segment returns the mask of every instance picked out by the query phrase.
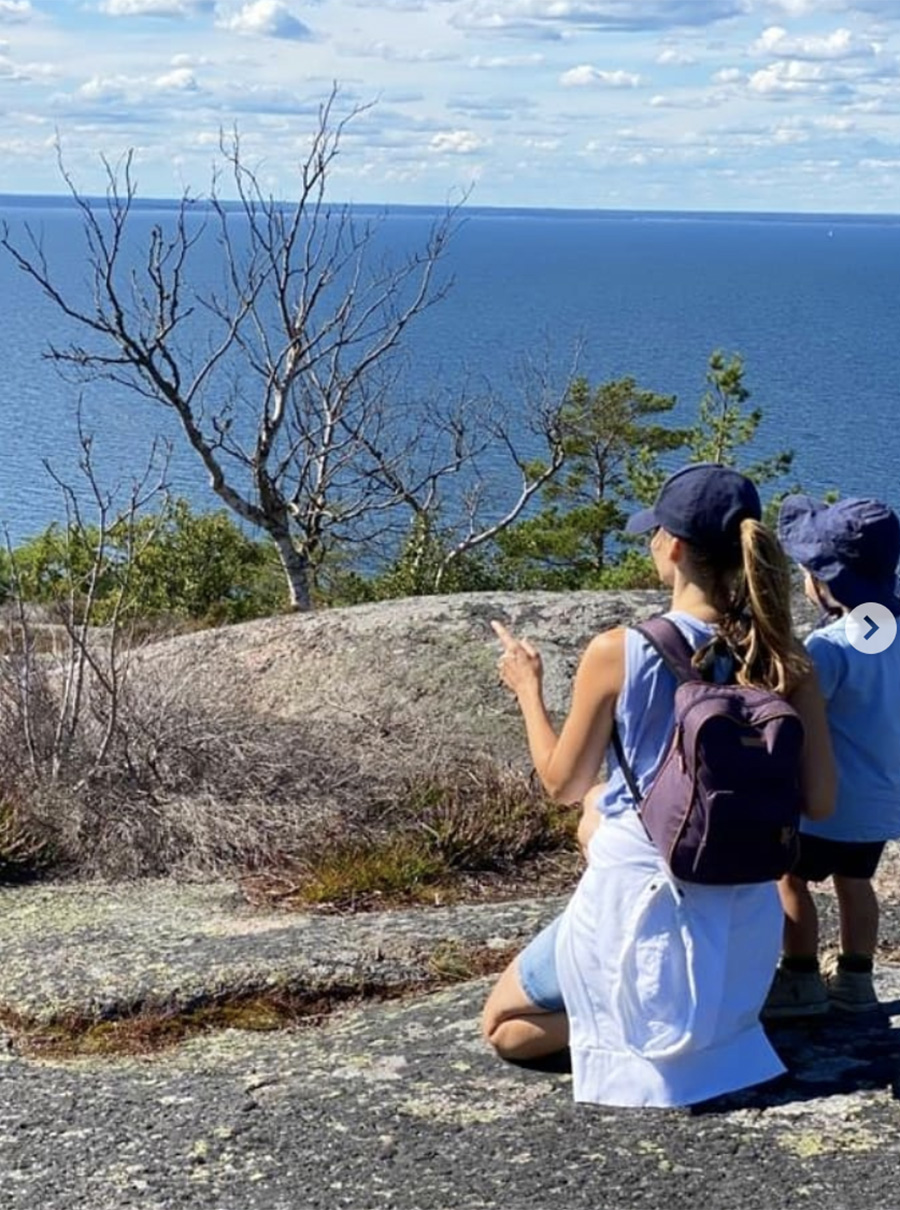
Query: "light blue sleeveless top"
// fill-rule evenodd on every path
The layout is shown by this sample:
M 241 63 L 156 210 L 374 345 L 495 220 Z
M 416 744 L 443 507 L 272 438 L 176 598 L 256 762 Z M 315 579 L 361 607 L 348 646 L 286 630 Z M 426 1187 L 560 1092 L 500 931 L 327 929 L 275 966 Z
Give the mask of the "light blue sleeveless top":
M 629 628 L 625 640 L 625 679 L 616 704 L 615 719 L 625 754 L 643 795 L 652 783 L 669 747 L 674 727 L 674 697 L 677 684 L 657 653 L 637 631 Z M 612 817 L 636 808 L 611 745 L 607 750 L 608 778 L 605 789 L 596 806 L 604 816 Z M 713 636 L 715 627 L 681 611 L 671 611 L 664 616 L 675 622 L 695 650 Z

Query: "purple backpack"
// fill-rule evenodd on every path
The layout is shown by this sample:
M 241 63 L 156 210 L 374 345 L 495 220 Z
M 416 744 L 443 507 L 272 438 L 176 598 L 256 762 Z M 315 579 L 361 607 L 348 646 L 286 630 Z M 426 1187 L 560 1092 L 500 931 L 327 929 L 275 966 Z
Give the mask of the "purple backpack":
M 676 879 L 720 886 L 776 880 L 791 869 L 797 858 L 799 820 L 803 801 L 799 776 L 805 732 L 799 715 L 782 697 L 767 689 L 709 682 L 692 662 L 694 651 L 676 624 L 659 616 L 635 628 L 657 652 L 678 683 L 674 708 L 674 733 L 669 749 L 651 786 L 643 798 L 614 726 L 611 743 L 648 835 L 665 858 Z

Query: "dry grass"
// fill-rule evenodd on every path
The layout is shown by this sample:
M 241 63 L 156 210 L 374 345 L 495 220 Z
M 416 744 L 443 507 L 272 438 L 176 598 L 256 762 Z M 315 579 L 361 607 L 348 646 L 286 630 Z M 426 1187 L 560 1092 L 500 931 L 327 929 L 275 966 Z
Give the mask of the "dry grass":
M 292 907 L 325 906 L 336 910 L 359 909 L 418 902 L 440 902 L 472 896 L 507 879 L 518 880 L 525 869 L 552 854 L 574 855 L 574 813 L 551 804 L 530 779 L 481 758 L 466 764 L 451 761 L 417 777 L 404 776 L 389 800 L 374 803 L 352 832 L 312 847 L 301 859 L 246 881 L 251 896 Z M 565 884 L 571 885 L 574 863 L 565 861 L 561 872 Z
M 440 749 L 440 740 L 395 727 L 388 737 L 374 727 L 364 734 L 357 723 L 351 740 L 322 725 L 267 719 L 222 703 L 197 707 L 190 668 L 172 679 L 120 679 L 112 720 L 110 696 L 88 681 L 76 724 L 61 743 L 54 663 L 6 655 L 0 666 L 0 745 L 6 757 L 0 773 L 0 873 L 8 877 L 49 869 L 58 875 L 120 879 L 172 875 L 183 877 L 241 876 L 250 896 L 293 906 L 317 905 L 343 909 L 481 895 L 549 855 L 571 851 L 572 815 L 552 806 L 528 779 L 485 758 L 465 760 Z M 102 738 L 111 731 L 112 741 L 104 751 Z
M 30 667 L 27 694 L 23 694 L 16 663 L 7 656 L 0 671 L 0 745 L 5 757 L 0 773 L 0 857 L 7 873 L 48 867 L 61 874 L 117 879 L 173 874 L 198 878 L 265 867 L 305 852 L 312 836 L 328 837 L 339 802 L 364 791 L 365 780 L 354 755 L 342 752 L 338 738 L 301 725 L 266 721 L 223 704 L 202 710 L 194 703 L 189 675 L 176 682 L 131 686 L 127 680 L 118 690 L 112 742 L 99 763 L 96 756 L 110 724 L 109 698 L 90 685 L 74 731 L 60 743 L 53 666 L 36 662 Z

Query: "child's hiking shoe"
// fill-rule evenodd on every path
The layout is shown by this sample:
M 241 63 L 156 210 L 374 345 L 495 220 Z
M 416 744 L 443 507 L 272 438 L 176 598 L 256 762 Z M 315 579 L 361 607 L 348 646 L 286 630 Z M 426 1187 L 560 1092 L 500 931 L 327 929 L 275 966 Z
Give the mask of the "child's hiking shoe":
M 829 992 L 824 980 L 818 971 L 794 971 L 779 966 L 760 1015 L 763 1021 L 782 1020 L 818 1016 L 827 1013 L 830 1007 Z
M 879 1002 L 875 992 L 871 973 L 849 971 L 838 967 L 826 975 L 827 994 L 832 1008 L 843 1013 L 864 1013 L 878 1010 Z

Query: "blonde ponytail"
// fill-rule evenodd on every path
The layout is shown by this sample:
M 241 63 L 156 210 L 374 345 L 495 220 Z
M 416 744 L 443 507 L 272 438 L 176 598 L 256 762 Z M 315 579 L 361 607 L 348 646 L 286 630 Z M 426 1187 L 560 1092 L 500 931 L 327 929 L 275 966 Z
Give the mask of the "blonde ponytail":
M 718 634 L 732 654 L 737 665 L 736 680 L 742 685 L 763 687 L 788 696 L 808 673 L 811 665 L 804 648 L 794 636 L 791 609 L 791 565 L 775 534 L 761 522 L 747 518 L 740 525 L 740 544 L 732 560 L 725 564 L 708 553 L 692 548 L 691 563 L 705 584 L 711 602 L 719 615 Z
M 765 687 L 781 694 L 790 694 L 808 672 L 811 665 L 804 649 L 794 636 L 791 609 L 791 566 L 775 534 L 758 520 L 744 519 L 740 528 L 742 567 L 736 579 L 722 629 L 739 658 L 738 683 Z

